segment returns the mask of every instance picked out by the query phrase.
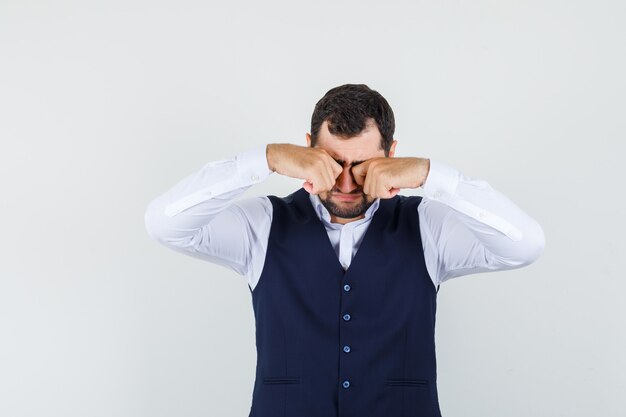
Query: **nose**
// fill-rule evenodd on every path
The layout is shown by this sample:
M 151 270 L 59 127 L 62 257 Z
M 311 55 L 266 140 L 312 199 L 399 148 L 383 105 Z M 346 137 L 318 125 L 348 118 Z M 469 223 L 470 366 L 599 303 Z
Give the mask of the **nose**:
M 348 165 L 343 167 L 342 173 L 337 177 L 336 184 L 336 188 L 341 192 L 346 194 L 351 193 L 358 188 L 358 185 L 355 181 L 351 171 L 351 167 L 352 166 Z

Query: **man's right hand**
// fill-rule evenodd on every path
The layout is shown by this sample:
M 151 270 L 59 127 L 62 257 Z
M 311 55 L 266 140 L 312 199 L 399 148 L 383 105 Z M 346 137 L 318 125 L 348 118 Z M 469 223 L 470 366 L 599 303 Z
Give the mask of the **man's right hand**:
M 266 148 L 266 155 L 269 168 L 274 172 L 294 178 L 304 179 L 303 188 L 311 194 L 318 194 L 322 192 L 331 190 L 334 186 L 336 182 L 336 178 L 342 173 L 343 167 L 338 163 L 324 150 L 320 148 L 300 146 L 292 144 L 281 143 L 279 144 L 268 144 Z

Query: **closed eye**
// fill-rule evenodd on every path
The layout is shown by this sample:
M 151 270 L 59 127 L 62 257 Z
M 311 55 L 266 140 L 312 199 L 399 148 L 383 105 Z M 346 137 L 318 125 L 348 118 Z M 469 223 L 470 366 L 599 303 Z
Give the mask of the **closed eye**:
M 352 167 L 353 167 L 366 161 L 354 161 L 349 165 Z M 333 158 L 335 161 L 343 167 L 345 163 L 345 161 L 338 159 Z

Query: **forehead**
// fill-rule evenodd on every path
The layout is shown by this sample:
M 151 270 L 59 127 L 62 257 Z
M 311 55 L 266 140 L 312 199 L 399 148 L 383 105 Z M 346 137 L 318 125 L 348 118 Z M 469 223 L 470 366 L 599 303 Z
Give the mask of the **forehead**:
M 347 162 L 356 161 L 363 161 L 376 156 L 384 156 L 384 151 L 380 149 L 381 139 L 381 135 L 376 125 L 372 122 L 368 123 L 366 127 L 359 135 L 348 138 L 341 137 L 331 134 L 328 130 L 327 122 L 325 120 L 320 128 L 317 141 L 316 146 L 322 148 L 335 158 L 343 160 Z

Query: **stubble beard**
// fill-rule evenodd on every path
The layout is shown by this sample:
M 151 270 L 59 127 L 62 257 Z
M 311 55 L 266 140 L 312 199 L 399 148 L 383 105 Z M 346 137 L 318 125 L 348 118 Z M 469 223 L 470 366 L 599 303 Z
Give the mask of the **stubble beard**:
M 361 194 L 361 199 L 357 202 L 353 202 L 343 201 L 338 204 L 330 198 L 330 193 L 328 193 L 326 198 L 319 197 L 321 202 L 331 215 L 341 218 L 349 219 L 358 217 L 364 214 L 370 206 L 374 203 L 375 199 L 368 200 L 368 196 L 361 191 L 359 192 L 350 194 Z

